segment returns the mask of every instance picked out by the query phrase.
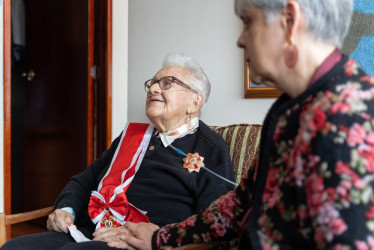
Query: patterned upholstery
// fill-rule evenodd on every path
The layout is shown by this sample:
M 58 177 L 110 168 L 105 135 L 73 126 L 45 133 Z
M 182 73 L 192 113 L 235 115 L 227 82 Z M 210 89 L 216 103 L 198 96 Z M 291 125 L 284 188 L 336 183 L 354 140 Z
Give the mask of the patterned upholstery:
M 226 126 L 210 126 L 214 131 L 221 135 L 227 144 L 234 167 L 234 171 L 236 179 L 236 183 L 239 183 L 241 177 L 254 163 L 257 154 L 258 154 L 260 139 L 261 130 L 262 126 L 258 124 L 234 124 Z

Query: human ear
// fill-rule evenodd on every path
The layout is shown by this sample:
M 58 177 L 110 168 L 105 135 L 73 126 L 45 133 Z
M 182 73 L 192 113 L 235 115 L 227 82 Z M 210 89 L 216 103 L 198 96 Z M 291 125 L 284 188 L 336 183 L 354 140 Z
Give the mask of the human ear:
M 194 94 L 194 97 L 190 106 L 187 110 L 187 114 L 191 114 L 195 113 L 199 111 L 203 103 L 203 96 L 200 94 Z
M 300 6 L 298 2 L 294 0 L 289 0 L 286 5 L 283 11 L 284 16 L 283 21 L 283 25 L 285 30 L 286 40 L 287 42 L 289 39 L 289 37 L 293 37 L 297 35 L 297 31 L 300 26 L 302 22 L 301 15 L 301 10 Z
M 283 54 L 285 64 L 290 68 L 294 68 L 298 61 L 299 56 L 298 53 L 298 49 L 295 43 L 295 37 L 297 34 L 301 21 L 301 11 L 299 3 L 293 0 L 287 2 L 286 6 L 283 11 L 283 18 L 282 24 L 284 28 L 285 32 L 285 40 L 286 42 Z

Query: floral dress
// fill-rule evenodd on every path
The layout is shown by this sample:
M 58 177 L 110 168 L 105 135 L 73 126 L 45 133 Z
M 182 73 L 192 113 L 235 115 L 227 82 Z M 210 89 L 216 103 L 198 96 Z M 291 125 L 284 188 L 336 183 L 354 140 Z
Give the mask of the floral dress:
M 374 78 L 365 74 L 354 61 L 344 57 L 326 74 L 299 96 L 292 99 L 285 95 L 281 96 L 271 108 L 263 124 L 260 153 L 257 168 L 253 168 L 243 177 L 239 186 L 233 191 L 221 197 L 200 213 L 180 223 L 168 225 L 155 232 L 152 241 L 153 248 L 159 248 L 166 245 L 177 246 L 191 243 L 224 241 L 240 236 L 241 240 L 240 248 L 249 249 L 374 249 L 374 82 Z

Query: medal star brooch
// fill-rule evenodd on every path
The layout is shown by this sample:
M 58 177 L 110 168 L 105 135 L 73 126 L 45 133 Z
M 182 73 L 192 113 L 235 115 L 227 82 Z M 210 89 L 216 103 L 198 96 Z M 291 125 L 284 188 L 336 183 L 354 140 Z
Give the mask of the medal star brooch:
M 183 167 L 187 169 L 189 172 L 190 173 L 194 171 L 199 172 L 201 167 L 203 167 L 205 166 L 203 162 L 204 158 L 204 157 L 199 156 L 198 152 L 193 154 L 189 153 L 188 152 L 187 157 L 183 158 L 183 163 L 184 161 Z

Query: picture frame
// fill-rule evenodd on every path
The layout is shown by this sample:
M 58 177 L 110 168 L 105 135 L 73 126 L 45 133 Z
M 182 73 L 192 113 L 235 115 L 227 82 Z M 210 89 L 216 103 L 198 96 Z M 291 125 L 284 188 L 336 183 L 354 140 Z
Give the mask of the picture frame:
M 244 66 L 245 64 L 244 71 L 245 72 L 244 79 L 244 97 L 247 98 L 275 98 L 280 96 L 283 92 L 277 89 L 272 87 L 268 87 L 263 85 L 259 85 L 255 84 L 250 81 L 250 70 L 247 62 L 245 61 Z

